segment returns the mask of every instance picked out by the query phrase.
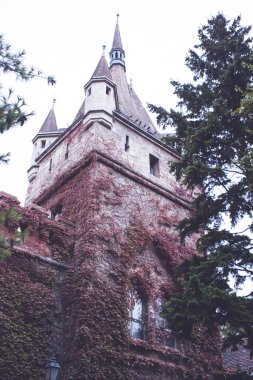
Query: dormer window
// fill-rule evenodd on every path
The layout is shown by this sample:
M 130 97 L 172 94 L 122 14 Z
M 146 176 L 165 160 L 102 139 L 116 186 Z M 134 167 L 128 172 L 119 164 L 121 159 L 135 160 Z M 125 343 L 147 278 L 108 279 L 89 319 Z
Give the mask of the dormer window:
M 46 140 L 41 140 L 41 148 L 45 148 L 46 144 Z

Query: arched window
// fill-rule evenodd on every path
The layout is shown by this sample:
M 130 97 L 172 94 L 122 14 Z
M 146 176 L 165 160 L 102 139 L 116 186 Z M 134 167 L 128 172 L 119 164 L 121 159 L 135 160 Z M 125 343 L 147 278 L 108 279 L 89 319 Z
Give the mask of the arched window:
M 176 338 L 171 329 L 167 320 L 161 315 L 163 306 L 163 301 L 159 298 L 157 298 L 154 303 L 155 325 L 157 338 L 163 345 L 173 348 L 177 349 L 177 343 Z
M 134 288 L 130 291 L 129 298 L 129 330 L 130 336 L 136 339 L 139 339 L 144 340 L 144 303 L 143 299 L 136 288 Z

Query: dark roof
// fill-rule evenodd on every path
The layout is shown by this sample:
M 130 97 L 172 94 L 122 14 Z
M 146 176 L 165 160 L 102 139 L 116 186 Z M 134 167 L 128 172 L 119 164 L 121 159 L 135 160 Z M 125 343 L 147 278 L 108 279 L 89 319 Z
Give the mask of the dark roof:
M 118 22 L 117 23 L 115 29 L 114 37 L 113 39 L 112 50 L 115 49 L 119 49 L 123 50 L 123 48 L 121 40 L 120 32 Z
M 108 64 L 103 54 L 99 61 L 95 70 L 91 78 L 98 78 L 105 77 L 111 80 L 112 82 L 112 77 L 110 72 Z
M 84 115 L 85 109 L 85 100 L 84 100 L 81 105 L 74 119 L 74 121 L 78 119 L 80 117 Z
M 54 109 L 52 108 L 49 113 L 41 127 L 39 131 L 39 133 L 42 132 L 50 132 L 57 131 L 57 126 L 56 119 L 54 111 Z
M 225 369 L 234 370 L 242 370 L 240 371 L 249 370 L 253 370 L 253 359 L 250 358 L 250 354 L 249 350 L 245 349 L 244 347 L 240 346 L 237 351 L 226 350 L 223 354 L 223 365 Z

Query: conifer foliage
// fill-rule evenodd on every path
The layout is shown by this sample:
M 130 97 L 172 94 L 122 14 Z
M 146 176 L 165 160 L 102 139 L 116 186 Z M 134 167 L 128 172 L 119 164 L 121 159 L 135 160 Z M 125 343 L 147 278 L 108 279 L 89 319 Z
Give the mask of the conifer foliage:
M 159 125 L 175 127 L 175 133 L 167 136 L 166 142 L 182 157 L 179 161 L 169 163 L 171 171 L 190 189 L 201 189 L 194 203 L 192 216 L 181 221 L 178 227 L 182 240 L 195 233 L 201 233 L 196 246 L 199 253 L 191 259 L 184 262 L 175 269 L 175 277 L 179 283 L 180 291 L 172 296 L 168 302 L 165 312 L 175 330 L 184 337 L 191 337 L 195 325 L 200 323 L 209 328 L 218 322 L 224 328 L 225 344 L 234 347 L 238 344 L 243 344 L 253 352 L 253 302 L 252 282 L 247 295 L 241 297 L 235 292 L 232 281 L 237 289 L 244 284 L 245 280 L 253 277 L 252 235 L 253 231 L 253 131 L 252 104 L 253 60 L 252 39 L 249 35 L 251 27 L 242 27 L 240 16 L 232 21 L 225 18 L 222 13 L 210 19 L 205 26 L 200 27 L 198 34 L 199 42 L 189 53 L 186 59 L 186 64 L 193 74 L 193 83 L 182 83 L 171 81 L 179 101 L 180 111 L 172 109 L 168 111 L 160 107 L 150 105 L 151 111 L 156 112 Z
M 24 80 L 26 81 L 37 77 L 42 78 L 47 80 L 48 84 L 55 84 L 55 79 L 51 76 L 45 77 L 41 71 L 32 67 L 28 67 L 24 65 L 25 52 L 24 50 L 16 53 L 11 50 L 11 45 L 6 43 L 2 35 L 0 35 L 0 75 L 9 73 L 13 73 L 18 80 Z M 6 92 L 1 88 L 1 82 L 0 84 L 0 132 L 1 134 L 17 124 L 23 125 L 27 120 L 27 118 L 33 114 L 32 112 L 28 113 L 24 111 L 25 101 L 21 96 L 14 97 L 12 88 Z M 0 156 L 0 163 L 2 162 L 7 163 L 9 159 L 9 153 L 2 153 Z

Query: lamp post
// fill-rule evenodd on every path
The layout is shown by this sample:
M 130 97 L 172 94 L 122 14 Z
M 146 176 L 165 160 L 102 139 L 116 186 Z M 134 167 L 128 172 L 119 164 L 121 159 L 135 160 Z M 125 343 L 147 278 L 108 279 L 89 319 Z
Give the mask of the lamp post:
M 53 358 L 45 365 L 45 379 L 48 380 L 56 380 L 60 369 L 60 365 L 59 364 L 56 360 L 57 359 Z

